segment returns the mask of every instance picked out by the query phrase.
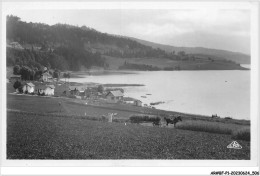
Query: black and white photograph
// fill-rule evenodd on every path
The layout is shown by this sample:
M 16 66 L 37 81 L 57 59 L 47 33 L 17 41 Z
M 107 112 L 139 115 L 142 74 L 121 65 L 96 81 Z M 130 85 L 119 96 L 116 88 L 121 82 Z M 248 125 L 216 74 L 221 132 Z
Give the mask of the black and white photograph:
M 217 3 L 213 1 L 209 4 L 200 2 L 186 3 L 177 2 L 171 5 L 141 5 L 136 2 L 137 6 L 117 3 L 96 5 L 85 3 L 48 3 L 31 4 L 25 2 L 15 6 L 15 2 L 5 3 L 2 14 L 2 44 L 1 72 L 2 84 L 1 95 L 3 99 L 1 108 L 3 133 L 2 157 L 7 162 L 67 161 L 108 162 L 131 162 L 135 166 L 143 165 L 147 161 L 162 163 L 166 162 L 168 166 L 188 162 L 204 161 L 231 164 L 242 162 L 256 163 L 259 149 L 259 128 L 258 91 L 259 81 L 259 51 L 253 50 L 257 47 L 256 37 L 259 31 L 253 29 L 257 24 L 253 25 L 256 8 L 260 5 L 247 2 Z M 257 175 L 258 169 L 248 174 Z

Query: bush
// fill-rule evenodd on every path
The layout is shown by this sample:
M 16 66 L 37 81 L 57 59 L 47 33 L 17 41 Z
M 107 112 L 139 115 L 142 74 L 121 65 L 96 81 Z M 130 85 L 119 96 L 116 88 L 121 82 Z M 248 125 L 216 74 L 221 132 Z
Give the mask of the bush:
M 226 134 L 230 134 L 232 133 L 232 129 L 231 125 L 222 123 L 214 122 L 208 122 L 197 120 L 199 121 L 185 121 L 177 124 L 179 125 L 176 128 L 180 129 L 196 131 L 208 132 L 213 133 Z
M 129 119 L 131 123 L 135 123 L 148 122 L 157 122 L 161 120 L 160 117 L 153 116 L 143 115 L 134 115 L 129 118 Z
M 16 81 L 13 86 L 15 88 L 13 89 L 18 89 L 19 87 L 23 87 L 22 86 L 21 82 L 17 81 Z
M 250 129 L 249 127 L 246 127 L 239 129 L 232 132 L 232 139 L 242 140 L 249 141 L 250 141 L 250 135 L 251 137 L 250 133 Z
M 67 97 L 72 98 L 76 98 L 76 96 L 74 95 L 70 95 Z

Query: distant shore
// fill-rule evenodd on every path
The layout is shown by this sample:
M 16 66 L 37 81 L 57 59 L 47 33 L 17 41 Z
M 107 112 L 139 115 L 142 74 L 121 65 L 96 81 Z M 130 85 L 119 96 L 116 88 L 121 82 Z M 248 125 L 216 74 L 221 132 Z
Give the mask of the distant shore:
M 83 78 L 87 76 L 91 76 L 106 75 L 114 75 L 131 74 L 138 74 L 138 72 L 143 71 L 147 71 L 145 70 L 137 70 L 133 69 L 117 70 L 113 70 L 95 69 L 89 69 L 91 70 L 81 71 L 67 71 L 70 72 L 70 78 Z M 247 67 L 240 66 L 239 68 L 225 69 L 205 69 L 207 68 L 201 69 L 191 69 L 173 70 L 167 70 L 170 71 L 210 71 L 217 70 L 215 71 L 230 70 L 230 71 L 233 70 L 250 71 L 251 69 Z M 162 69 L 157 71 L 168 71 Z M 155 71 L 149 71 L 152 72 L 157 72 Z M 62 73 L 63 75 L 63 72 Z

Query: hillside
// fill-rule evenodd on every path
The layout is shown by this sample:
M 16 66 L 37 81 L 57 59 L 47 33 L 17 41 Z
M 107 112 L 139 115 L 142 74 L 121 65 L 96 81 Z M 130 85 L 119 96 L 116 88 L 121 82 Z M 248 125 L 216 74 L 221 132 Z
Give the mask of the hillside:
M 69 70 L 77 71 L 89 69 L 94 66 L 100 67 L 106 69 L 146 70 L 234 70 L 244 70 L 237 62 L 222 57 L 213 55 L 208 52 L 198 54 L 185 52 L 185 49 L 173 52 L 170 52 L 164 48 L 155 48 L 148 43 L 144 44 L 140 41 L 136 41 L 127 37 L 112 35 L 100 32 L 85 26 L 80 27 L 64 24 L 47 25 L 40 23 L 28 23 L 23 21 L 18 17 L 12 15 L 7 17 L 7 66 L 11 67 L 17 65 L 21 66 L 26 66 L 28 70 L 36 71 L 46 67 L 50 69 L 57 69 L 62 71 Z M 228 53 L 227 51 L 222 51 Z
M 243 53 L 235 52 L 228 51 L 224 50 L 213 49 L 200 47 L 179 47 L 167 45 L 160 44 L 147 41 L 139 39 L 134 38 L 130 38 L 142 44 L 153 47 L 154 48 L 159 48 L 168 52 L 172 52 L 173 51 L 178 52 L 183 51 L 188 54 L 193 54 L 199 56 L 204 56 L 213 57 L 216 59 L 225 59 L 230 60 L 236 62 L 240 64 L 249 64 L 251 63 L 250 58 L 250 56 Z

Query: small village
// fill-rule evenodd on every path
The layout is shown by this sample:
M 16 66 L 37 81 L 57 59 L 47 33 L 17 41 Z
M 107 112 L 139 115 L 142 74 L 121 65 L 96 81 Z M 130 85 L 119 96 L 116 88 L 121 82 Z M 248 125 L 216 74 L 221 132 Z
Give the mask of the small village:
M 39 80 L 29 81 L 22 80 L 21 75 L 11 75 L 8 81 L 12 84 L 15 90 L 15 94 L 19 94 L 39 96 L 60 97 L 83 100 L 88 104 L 92 104 L 96 102 L 111 103 L 127 104 L 140 107 L 143 106 L 142 101 L 129 97 L 124 97 L 124 90 L 120 88 L 112 88 L 108 87 L 104 88 L 104 86 L 100 84 L 83 84 L 65 81 L 62 81 L 56 78 L 53 78 L 51 74 L 50 75 L 46 67 L 44 70 Z

